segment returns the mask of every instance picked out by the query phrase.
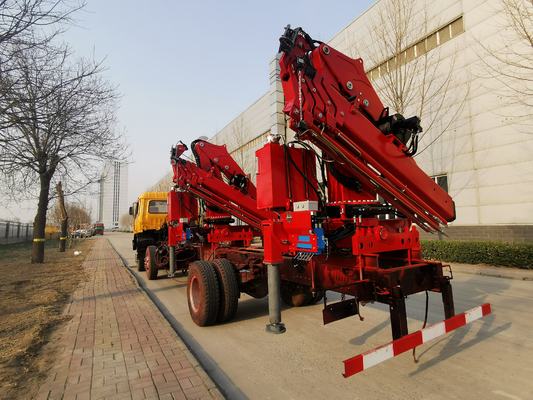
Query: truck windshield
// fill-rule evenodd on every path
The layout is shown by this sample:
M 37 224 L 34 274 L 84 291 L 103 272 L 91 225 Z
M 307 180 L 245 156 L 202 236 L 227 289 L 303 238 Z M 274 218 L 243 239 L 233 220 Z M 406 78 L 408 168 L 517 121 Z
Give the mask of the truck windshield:
M 152 214 L 166 214 L 167 212 L 167 203 L 166 201 L 158 200 L 151 200 L 149 203 L 148 212 Z

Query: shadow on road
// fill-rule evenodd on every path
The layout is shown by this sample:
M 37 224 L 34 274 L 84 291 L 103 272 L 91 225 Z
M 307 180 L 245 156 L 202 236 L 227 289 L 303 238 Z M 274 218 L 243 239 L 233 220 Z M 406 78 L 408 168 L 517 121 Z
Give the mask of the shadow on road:
M 455 331 L 451 336 L 443 338 L 434 343 L 418 356 L 418 360 L 422 360 L 425 354 L 434 347 L 444 342 L 447 342 L 440 352 L 439 357 L 435 357 L 423 363 L 419 363 L 419 368 L 415 371 L 409 374 L 409 376 L 415 376 L 451 357 L 455 356 L 459 353 L 468 349 L 479 343 L 504 331 L 510 328 L 513 324 L 507 323 L 495 328 L 491 329 L 491 325 L 493 324 L 495 317 L 492 315 L 483 318 L 483 325 L 476 337 L 468 341 L 464 342 L 463 341 L 470 330 L 466 326 Z
M 476 322 L 469 324 L 460 328 L 445 336 L 433 343 L 418 356 L 419 361 L 423 359 L 424 355 L 434 347 L 446 342 L 444 346 L 441 350 L 439 356 L 418 364 L 418 369 L 408 376 L 415 376 L 421 373 L 435 365 L 456 355 L 502 332 L 511 328 L 512 323 L 510 322 L 494 327 L 497 316 L 492 306 L 492 313 L 479 320 L 476 324 L 483 323 L 475 337 L 469 340 L 465 341 L 467 336 L 475 326 Z M 480 284 L 478 277 L 473 277 L 465 282 L 456 282 L 455 287 L 465 286 L 470 289 L 461 291 L 462 295 L 455 298 L 455 307 L 456 315 L 483 304 L 489 302 L 491 296 L 500 296 L 510 288 L 510 284 L 505 280 L 489 277 L 486 286 L 490 287 L 490 291 L 484 290 L 484 286 Z
M 386 328 L 389 328 L 390 324 L 389 318 L 380 324 L 374 327 L 363 334 L 350 340 L 349 343 L 352 345 L 359 346 L 364 345 L 367 340 L 368 339 L 376 334 L 382 330 Z

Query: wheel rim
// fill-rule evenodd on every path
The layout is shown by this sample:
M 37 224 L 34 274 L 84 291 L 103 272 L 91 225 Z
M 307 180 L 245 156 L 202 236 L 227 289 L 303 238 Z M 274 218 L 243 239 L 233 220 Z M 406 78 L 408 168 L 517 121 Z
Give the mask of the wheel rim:
M 201 302 L 200 289 L 200 284 L 198 280 L 195 276 L 193 276 L 190 283 L 189 298 L 190 303 L 192 310 L 193 308 L 194 313 L 197 313 L 200 309 Z
M 145 269 L 147 274 L 150 274 L 150 267 L 152 263 L 152 259 L 150 258 L 150 254 L 149 252 L 146 256 L 146 258 L 144 260 L 144 269 Z

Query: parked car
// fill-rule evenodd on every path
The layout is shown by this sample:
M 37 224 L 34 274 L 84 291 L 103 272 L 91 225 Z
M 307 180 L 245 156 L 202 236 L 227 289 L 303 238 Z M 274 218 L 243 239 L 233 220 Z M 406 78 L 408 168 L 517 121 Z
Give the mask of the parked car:
M 83 237 L 82 234 L 82 230 L 76 230 L 71 232 L 71 236 L 74 238 L 78 238 Z
M 76 230 L 71 233 L 71 236 L 75 238 L 80 238 L 91 237 L 92 235 L 92 234 L 91 230 L 83 229 L 78 229 L 80 230 Z

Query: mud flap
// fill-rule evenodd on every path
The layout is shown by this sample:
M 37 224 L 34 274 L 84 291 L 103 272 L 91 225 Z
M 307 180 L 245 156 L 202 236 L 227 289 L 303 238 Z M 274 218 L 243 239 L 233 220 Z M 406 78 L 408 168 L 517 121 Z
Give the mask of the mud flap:
M 334 303 L 325 305 L 325 307 L 323 310 L 323 317 L 324 325 L 341 319 L 359 314 L 358 305 L 355 298 Z

